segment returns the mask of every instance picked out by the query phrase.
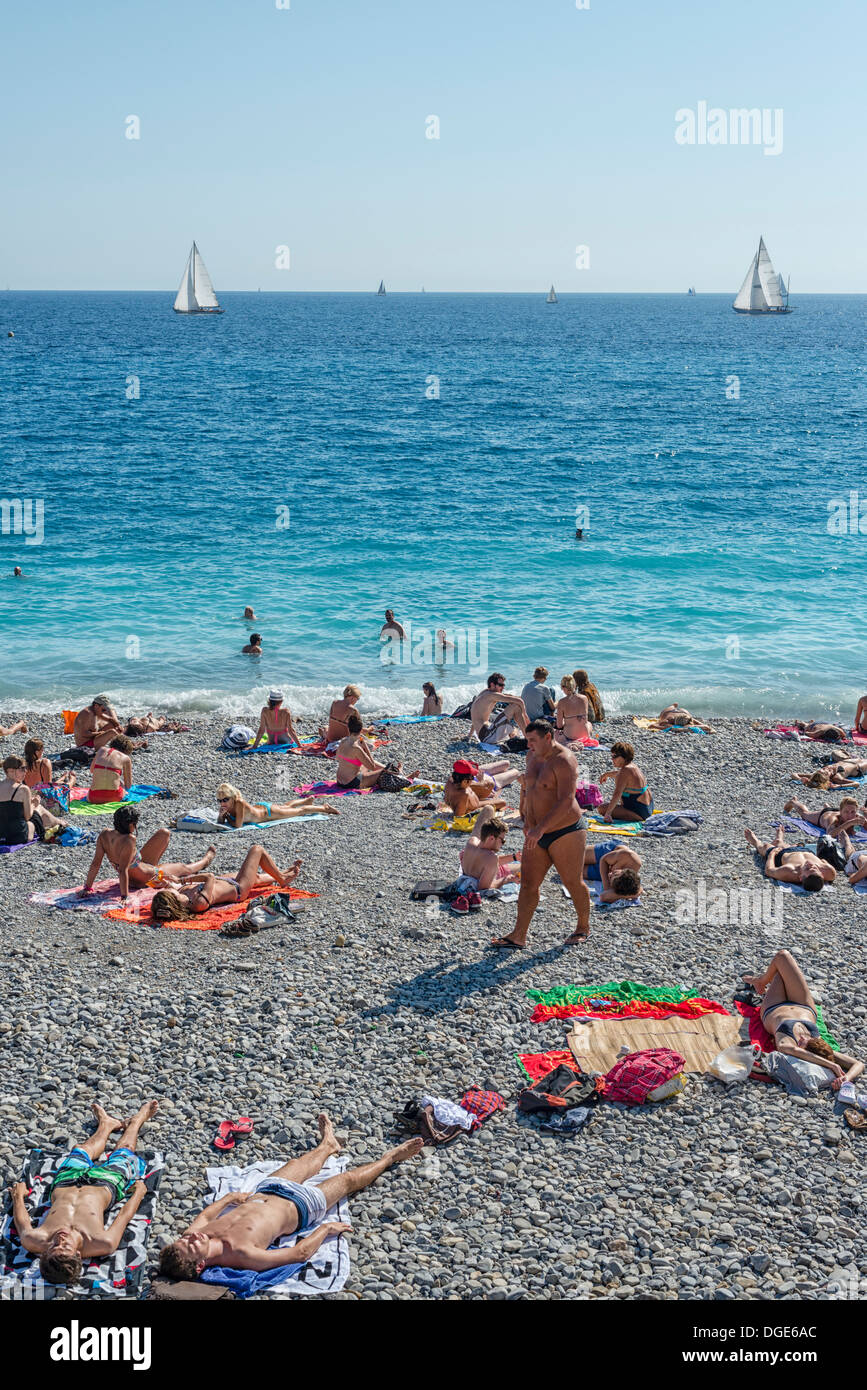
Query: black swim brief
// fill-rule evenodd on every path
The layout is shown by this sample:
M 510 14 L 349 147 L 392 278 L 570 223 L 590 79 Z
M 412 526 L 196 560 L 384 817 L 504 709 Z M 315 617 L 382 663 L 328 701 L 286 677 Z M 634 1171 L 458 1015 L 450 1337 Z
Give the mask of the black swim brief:
M 546 850 L 556 841 L 560 838 L 566 835 L 577 832 L 582 832 L 587 830 L 587 820 L 582 816 L 576 823 L 544 834 L 539 837 L 538 843 L 540 847 Z

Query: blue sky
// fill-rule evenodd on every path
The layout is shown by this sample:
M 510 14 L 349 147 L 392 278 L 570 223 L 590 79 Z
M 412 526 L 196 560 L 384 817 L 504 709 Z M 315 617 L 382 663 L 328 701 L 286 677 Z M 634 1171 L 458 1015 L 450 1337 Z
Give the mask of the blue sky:
M 6 12 L 2 122 L 3 230 L 0 240 L 0 284 L 22 289 L 174 289 L 195 236 L 218 289 L 369 290 L 384 276 L 390 289 L 536 291 L 552 282 L 567 291 L 737 291 L 760 233 L 796 292 L 867 292 L 867 187 L 864 176 L 867 106 L 863 99 L 867 7 L 859 0 L 736 0 L 705 6 L 693 0 L 590 0 L 589 10 L 565 0 L 297 0 L 281 11 L 272 0 L 149 0 L 141 6 L 89 0 L 81 7 L 51 1 Z M 704 100 L 718 107 L 783 108 L 783 151 L 776 158 L 753 146 L 680 146 L 674 141 L 675 112 Z M 278 245 L 290 246 L 291 270 L 274 268 Z M 590 247 L 590 269 L 574 268 L 578 244 Z M 130 114 L 142 121 L 139 141 L 124 137 Z M 429 115 L 440 117 L 440 140 L 424 137 Z

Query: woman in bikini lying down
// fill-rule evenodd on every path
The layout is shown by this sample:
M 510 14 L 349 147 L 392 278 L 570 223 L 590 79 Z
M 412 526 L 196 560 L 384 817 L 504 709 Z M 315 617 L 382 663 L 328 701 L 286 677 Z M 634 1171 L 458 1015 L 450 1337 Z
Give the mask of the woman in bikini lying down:
M 843 759 L 811 773 L 792 774 L 794 779 L 809 787 L 821 790 L 828 790 L 834 787 L 849 787 L 857 784 L 850 779 L 859 779 L 867 774 L 867 760 Z
M 844 1082 L 852 1082 L 864 1072 L 864 1063 L 844 1054 L 837 1053 L 821 1036 L 817 1025 L 818 1011 L 805 977 L 790 952 L 784 950 L 776 953 L 767 969 L 760 975 L 744 975 L 743 979 L 761 995 L 760 1016 L 764 1027 L 774 1038 L 777 1051 L 826 1068 L 833 1073 L 832 1089 L 838 1091 Z
M 709 726 L 686 710 L 675 703 L 664 708 L 657 717 L 657 723 L 660 728 L 685 728 L 694 726 L 710 733 L 714 731 Z
M 783 809 L 785 813 L 789 813 L 816 826 L 819 831 L 838 838 L 850 831 L 856 826 L 864 826 L 867 822 L 867 818 L 854 797 L 843 797 L 838 808 L 826 805 L 817 811 L 809 811 L 803 802 L 793 798 L 786 802 Z
M 186 920 L 217 907 L 236 905 L 246 900 L 254 888 L 271 886 L 288 887 L 297 878 L 303 860 L 297 859 L 289 870 L 281 872 L 262 846 L 257 844 L 250 848 L 236 876 L 217 876 L 209 873 L 189 875 L 184 885 L 156 892 L 151 904 L 151 915 L 156 920 Z
M 218 822 L 239 830 L 244 824 L 250 824 L 281 821 L 315 813 L 339 815 L 339 811 L 324 802 L 319 802 L 311 795 L 284 804 L 260 803 L 249 803 L 237 788 L 227 783 L 223 783 L 218 787 L 217 794 L 219 809 Z
M 811 851 L 784 845 L 785 831 L 780 827 L 774 842 L 760 841 L 751 829 L 745 829 L 745 837 L 750 845 L 762 856 L 765 876 L 801 887 L 808 892 L 820 892 L 826 883 L 834 883 L 837 873 L 830 864 Z

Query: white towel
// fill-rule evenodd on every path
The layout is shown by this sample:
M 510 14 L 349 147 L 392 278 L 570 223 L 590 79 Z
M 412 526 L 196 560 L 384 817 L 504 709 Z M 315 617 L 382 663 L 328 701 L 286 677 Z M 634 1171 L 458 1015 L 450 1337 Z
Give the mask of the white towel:
M 299 1275 L 291 1275 L 271 1288 L 271 1292 L 282 1294 L 319 1294 L 339 1292 L 345 1285 L 350 1272 L 349 1244 L 344 1236 L 329 1236 Z M 208 1168 L 206 1174 L 209 1187 L 209 1204 L 232 1192 L 253 1192 L 257 1186 L 281 1167 L 288 1160 L 259 1161 L 244 1168 L 236 1166 Z M 328 1158 L 319 1174 L 308 1180 L 317 1184 L 346 1170 L 347 1161 L 342 1154 Z M 342 1198 L 337 1206 L 329 1208 L 323 1220 L 347 1223 L 351 1220 L 347 1200 Z M 282 1248 L 294 1245 L 298 1237 L 294 1234 L 280 1238 L 277 1244 Z M 310 1229 L 315 1231 L 321 1222 Z

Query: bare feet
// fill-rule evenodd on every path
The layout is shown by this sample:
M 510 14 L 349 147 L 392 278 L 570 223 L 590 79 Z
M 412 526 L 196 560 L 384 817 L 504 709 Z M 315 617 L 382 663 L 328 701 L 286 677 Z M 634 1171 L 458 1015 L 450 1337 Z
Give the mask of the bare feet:
M 748 843 L 755 849 L 759 849 L 761 843 L 755 833 L 750 829 L 745 829 L 745 837 Z
M 216 854 L 216 846 L 210 845 L 202 858 L 201 863 L 203 868 L 208 866 L 213 860 Z
M 321 1139 L 325 1143 L 331 1148 L 331 1152 L 335 1154 L 340 1152 L 341 1146 L 335 1134 L 331 1120 L 326 1112 L 321 1112 L 318 1117 L 318 1123 Z
M 389 1151 L 384 1156 L 389 1162 L 389 1166 L 411 1159 L 418 1155 L 424 1147 L 424 1139 L 420 1136 L 415 1136 L 394 1149 Z
M 159 1108 L 159 1102 L 155 1099 L 153 1099 L 142 1104 L 142 1105 L 134 1118 L 141 1118 L 142 1122 L 152 1118 Z
M 303 860 L 299 858 L 294 862 L 293 866 L 282 874 L 282 886 L 289 886 L 298 876 Z
M 109 1116 L 106 1110 L 98 1103 L 93 1103 L 91 1106 L 92 1111 L 99 1125 L 105 1124 L 109 1126 L 109 1132 L 113 1132 L 124 1128 L 125 1124 L 122 1120 Z
M 337 808 L 329 804 L 322 803 L 311 806 L 309 809 L 317 813 L 322 813 L 330 815 L 338 816 L 342 813 Z

